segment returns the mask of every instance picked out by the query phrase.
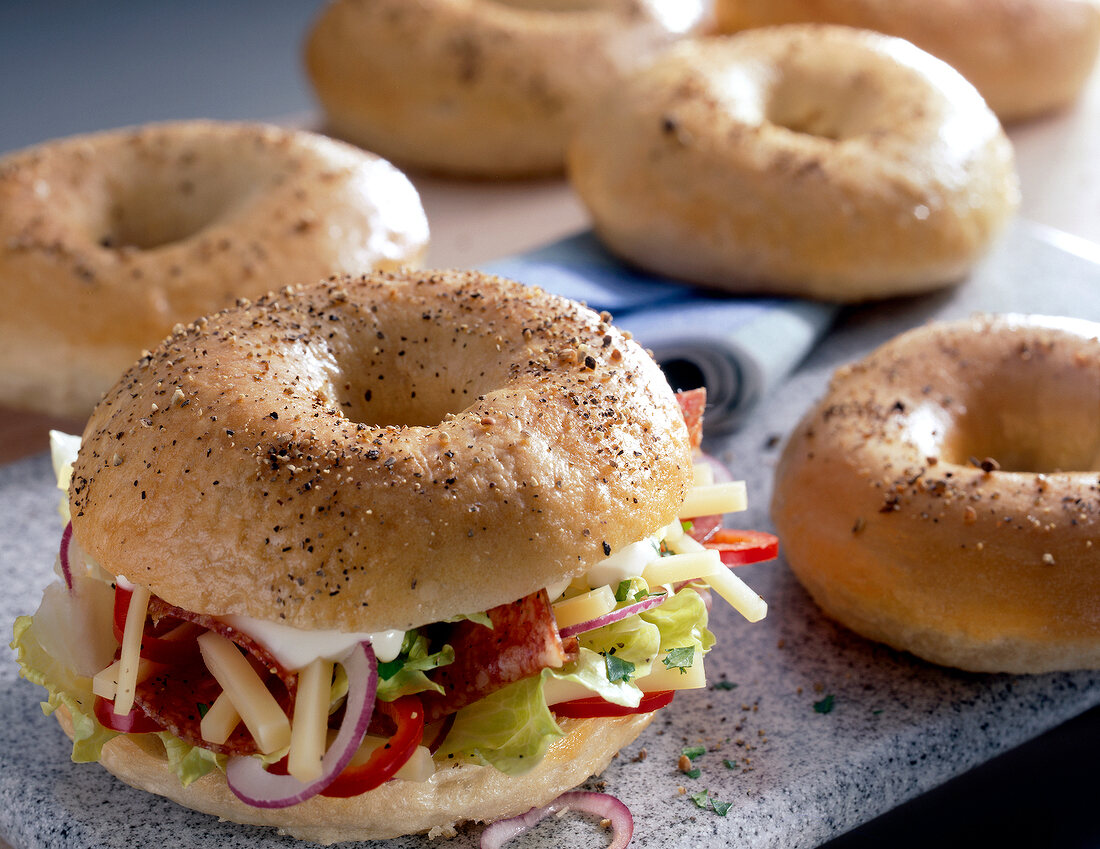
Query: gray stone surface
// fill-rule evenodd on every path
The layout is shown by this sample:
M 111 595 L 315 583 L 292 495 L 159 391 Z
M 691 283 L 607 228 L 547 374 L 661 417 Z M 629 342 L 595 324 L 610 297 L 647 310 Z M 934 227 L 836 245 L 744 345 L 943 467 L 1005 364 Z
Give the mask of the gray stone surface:
M 1100 672 L 1034 676 L 976 675 L 938 668 L 856 637 L 823 618 L 781 562 L 744 568 L 742 575 L 770 601 L 770 615 L 751 627 L 719 603 L 712 626 L 721 641 L 708 660 L 712 682 L 729 681 L 729 687 L 681 694 L 639 741 L 623 752 L 600 780 L 635 813 L 635 847 L 807 847 L 816 845 L 1100 703 Z M 36 708 L 41 690 L 17 679 L 9 651 L 0 662 L 0 836 L 16 849 L 48 847 L 268 847 L 297 844 L 268 831 L 218 822 L 120 784 L 96 765 L 72 765 L 64 735 Z M 1038 232 L 1020 225 L 969 281 L 954 292 L 850 310 L 801 370 L 765 403 L 738 434 L 704 446 L 749 482 L 751 508 L 737 523 L 766 529 L 771 473 L 782 437 L 822 390 L 832 369 L 901 331 L 931 318 L 964 316 L 976 311 L 1040 312 L 1100 319 L 1100 267 L 1050 245 Z M 48 461 L 41 456 L 0 470 L 0 580 L 0 629 L 8 634 L 15 615 L 33 610 L 49 573 L 60 528 Z M 545 824 L 530 844 L 544 847 L 598 843 L 594 828 L 567 820 Z M 676 770 L 682 747 L 703 744 L 709 749 L 696 763 L 702 774 L 694 781 Z M 733 805 L 725 817 L 696 808 L 689 795 L 704 789 Z M 392 849 L 422 849 L 429 841 L 414 836 L 381 844 Z M 478 829 L 471 828 L 447 845 L 459 849 L 476 845 Z M 833 710 L 820 714 L 813 705 L 831 695 Z

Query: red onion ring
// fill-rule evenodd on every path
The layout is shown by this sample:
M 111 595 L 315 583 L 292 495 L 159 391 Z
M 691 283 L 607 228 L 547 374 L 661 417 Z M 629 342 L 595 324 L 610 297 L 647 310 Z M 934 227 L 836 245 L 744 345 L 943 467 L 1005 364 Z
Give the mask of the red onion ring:
M 563 794 L 546 806 L 532 809 L 524 814 L 492 823 L 483 831 L 480 842 L 480 849 L 499 849 L 510 840 L 528 831 L 544 818 L 559 811 L 576 810 L 610 820 L 613 828 L 613 838 L 607 849 L 625 849 L 631 841 L 634 826 L 632 816 L 627 806 L 615 797 L 608 794 L 582 791 L 571 791 Z
M 657 606 L 664 602 L 668 596 L 664 593 L 653 594 L 638 602 L 589 620 L 561 628 L 559 632 L 562 638 L 566 638 L 598 628 L 624 619 L 643 611 Z
M 313 782 L 304 783 L 289 775 L 278 775 L 265 770 L 260 760 L 252 756 L 238 756 L 229 759 L 226 769 L 226 780 L 231 791 L 246 804 L 261 808 L 283 808 L 302 802 L 318 794 L 336 779 L 352 759 L 362 743 L 373 713 L 378 681 L 376 657 L 369 641 L 363 641 L 339 662 L 344 667 L 348 680 L 348 691 L 344 718 L 335 739 L 322 759 L 322 776 Z
M 61 537 L 59 553 L 59 559 L 63 577 L 67 588 L 71 594 L 74 587 L 72 577 L 70 562 L 70 549 L 72 541 L 72 524 L 71 520 L 66 526 Z

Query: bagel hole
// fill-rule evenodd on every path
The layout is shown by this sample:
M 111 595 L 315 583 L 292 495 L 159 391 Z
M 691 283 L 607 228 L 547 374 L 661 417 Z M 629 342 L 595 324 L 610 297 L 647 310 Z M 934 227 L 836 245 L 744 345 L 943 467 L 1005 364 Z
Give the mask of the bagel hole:
M 105 248 L 151 250 L 183 241 L 200 233 L 220 218 L 248 192 L 247 183 L 239 174 L 206 175 L 202 180 L 184 175 L 174 179 L 154 173 L 148 168 L 144 174 L 139 166 L 134 169 L 132 179 L 109 187 L 109 198 L 103 219 L 99 224 L 98 243 Z M 158 170 L 168 171 L 168 165 L 161 164 Z
M 436 427 L 450 416 L 460 414 L 483 396 L 505 385 L 509 378 L 509 363 L 502 358 L 491 338 L 451 336 L 458 344 L 452 350 L 442 346 L 439 339 L 414 338 L 397 332 L 376 345 L 372 339 L 358 340 L 358 344 L 341 358 L 342 382 L 333 382 L 330 392 L 345 419 L 373 427 Z
M 994 470 L 1025 473 L 1088 472 L 1100 471 L 1100 420 L 1097 416 L 1098 405 L 1097 392 L 1069 393 L 1061 398 L 1036 386 L 1033 391 L 1016 393 L 1012 403 L 983 404 L 979 401 L 967 404 L 966 411 L 945 435 L 941 455 L 943 460 L 960 465 L 981 465 L 992 459 Z
M 874 83 L 864 75 L 840 75 L 834 78 L 815 73 L 811 67 L 788 71 L 774 81 L 765 108 L 765 117 L 771 123 L 796 133 L 835 142 L 859 136 L 871 130 L 875 123 L 881 100 Z

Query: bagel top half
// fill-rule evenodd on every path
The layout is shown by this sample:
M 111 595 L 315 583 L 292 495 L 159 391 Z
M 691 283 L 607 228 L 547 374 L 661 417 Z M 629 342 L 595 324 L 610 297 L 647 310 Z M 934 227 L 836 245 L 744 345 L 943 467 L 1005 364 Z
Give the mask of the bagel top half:
M 332 280 L 243 303 L 178 330 L 126 372 L 89 419 L 69 491 L 74 535 L 84 550 L 112 574 L 124 576 L 172 604 L 195 612 L 244 615 L 306 629 L 371 630 L 414 627 L 503 604 L 585 571 L 594 563 L 673 520 L 693 477 L 687 431 L 674 395 L 651 357 L 599 315 L 573 302 L 478 272 L 403 272 Z

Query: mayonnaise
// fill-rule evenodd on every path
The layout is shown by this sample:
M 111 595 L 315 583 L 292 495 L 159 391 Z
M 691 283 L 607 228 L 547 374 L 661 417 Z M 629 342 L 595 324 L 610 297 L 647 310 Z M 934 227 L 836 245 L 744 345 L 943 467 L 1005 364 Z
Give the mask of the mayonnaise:
M 405 632 L 397 629 L 374 632 L 347 633 L 334 630 L 306 630 L 240 615 L 227 615 L 219 617 L 223 622 L 249 636 L 265 647 L 284 668 L 291 670 L 303 669 L 319 657 L 331 661 L 339 661 L 359 642 L 370 641 L 378 662 L 393 661 L 399 655 Z

